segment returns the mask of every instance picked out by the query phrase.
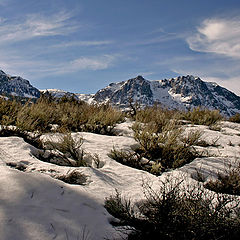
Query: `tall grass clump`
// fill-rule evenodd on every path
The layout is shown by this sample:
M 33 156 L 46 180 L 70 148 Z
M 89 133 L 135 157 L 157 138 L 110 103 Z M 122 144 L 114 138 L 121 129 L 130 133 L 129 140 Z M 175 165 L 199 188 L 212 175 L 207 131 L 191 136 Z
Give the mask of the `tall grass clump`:
M 210 110 L 205 108 L 197 107 L 192 110 L 184 113 L 183 112 L 181 117 L 185 120 L 187 120 L 194 124 L 199 125 L 203 125 L 210 126 L 216 124 L 221 120 L 223 119 L 223 118 L 218 110 Z
M 233 196 L 208 193 L 199 186 L 195 188 L 185 187 L 181 187 L 182 180 L 175 181 L 171 179 L 165 182 L 162 182 L 158 191 L 153 190 L 149 184 L 145 184 L 143 188 L 145 198 L 138 202 L 133 203 L 130 199 L 125 198 L 118 192 L 105 200 L 105 207 L 109 213 L 120 220 L 116 225 L 119 232 L 124 234 L 128 233 L 127 239 L 132 240 L 144 240 L 148 239 L 155 240 L 161 239 L 168 240 L 202 240 L 207 239 L 211 240 L 224 239 L 234 240 L 239 238 L 240 230 L 239 202 Z

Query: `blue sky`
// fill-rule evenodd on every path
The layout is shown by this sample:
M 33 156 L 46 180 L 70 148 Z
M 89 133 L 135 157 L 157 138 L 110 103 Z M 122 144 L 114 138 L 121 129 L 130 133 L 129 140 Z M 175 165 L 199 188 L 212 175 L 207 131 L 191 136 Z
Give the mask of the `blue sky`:
M 150 80 L 169 78 L 189 74 L 200 77 L 206 81 L 214 81 L 240 95 L 240 0 L 203 0 L 199 1 L 185 0 L 43 0 L 0 0 L 0 69 L 12 75 L 19 75 L 29 80 L 35 86 L 40 89 L 55 88 L 82 93 L 93 93 L 112 82 L 122 81 L 140 75 Z

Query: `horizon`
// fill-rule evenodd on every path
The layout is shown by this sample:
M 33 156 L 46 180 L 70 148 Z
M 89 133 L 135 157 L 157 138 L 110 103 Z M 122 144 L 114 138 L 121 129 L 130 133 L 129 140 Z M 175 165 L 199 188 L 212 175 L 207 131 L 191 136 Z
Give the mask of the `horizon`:
M 0 0 L 0 68 L 9 75 L 19 76 L 30 81 L 32 85 L 39 89 L 59 89 L 71 92 L 91 94 L 113 82 L 125 81 L 139 75 L 148 80 L 170 79 L 180 76 L 192 75 L 200 77 L 203 81 L 214 82 L 240 96 L 240 71 L 239 67 L 240 59 L 240 2 L 236 0 L 218 0 L 195 2 L 189 0 L 175 1 L 141 0 L 122 1 L 92 0 L 85 1 L 63 0 L 42 1 L 30 0 L 24 0 L 20 2 L 15 0 Z

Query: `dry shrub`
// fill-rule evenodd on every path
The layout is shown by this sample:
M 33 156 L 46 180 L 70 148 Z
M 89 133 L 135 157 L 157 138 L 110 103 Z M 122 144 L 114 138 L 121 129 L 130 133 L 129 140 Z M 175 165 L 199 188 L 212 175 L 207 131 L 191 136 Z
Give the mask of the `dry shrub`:
M 54 102 L 48 102 L 45 98 L 41 98 L 35 103 L 26 103 L 23 107 L 18 113 L 17 117 L 16 126 L 23 130 L 30 131 L 34 131 L 45 132 L 50 131 L 51 128 L 50 124 L 55 123 L 56 116 L 54 112 L 55 106 Z
M 20 111 L 22 106 L 21 105 L 20 103 L 14 100 L 6 100 L 2 98 L 0 98 L 0 124 L 3 125 L 7 126 L 8 125 L 14 125 L 16 121 L 18 111 Z
M 157 175 L 168 169 L 180 167 L 196 158 L 201 156 L 194 148 L 198 143 L 202 134 L 200 131 L 190 132 L 186 134 L 176 118 L 165 121 L 164 112 L 160 119 L 164 119 L 160 122 L 154 121 L 161 117 L 155 118 L 155 120 L 144 124 L 136 122 L 132 127 L 134 134 L 134 138 L 140 146 L 132 151 L 116 151 L 116 149 L 112 150 L 109 156 L 119 162 L 126 165 L 140 169 L 145 170 Z M 148 161 L 141 161 L 144 159 Z
M 143 169 L 144 167 L 144 166 L 141 162 L 141 155 L 140 155 L 135 152 L 130 150 L 126 150 L 126 151 L 116 149 L 116 147 L 113 147 L 113 148 L 109 154 L 107 155 L 111 158 L 122 164 L 135 168 L 139 169 Z
M 18 112 L 16 122 L 18 127 L 24 130 L 32 131 L 47 132 L 51 130 L 53 124 L 57 125 L 59 129 L 66 129 L 69 131 L 88 131 L 96 133 L 107 134 L 112 134 L 112 131 L 116 124 L 117 123 L 123 121 L 123 114 L 119 111 L 113 108 L 109 105 L 100 105 L 92 104 L 90 105 L 81 101 L 79 101 L 72 97 L 68 98 L 66 96 L 58 100 L 53 100 L 51 96 L 42 95 L 40 99 L 35 103 L 29 103 L 25 104 L 21 111 Z
M 66 183 L 73 184 L 81 185 L 85 185 L 87 182 L 87 176 L 84 174 L 76 170 L 75 170 L 71 171 L 71 172 L 61 176 L 55 177 L 58 179 Z
M 229 121 L 237 123 L 240 123 L 240 113 L 236 113 L 236 114 L 230 117 L 229 120 Z
M 223 118 L 218 110 L 210 110 L 205 108 L 197 107 L 192 110 L 184 113 L 183 112 L 181 118 L 183 118 L 185 120 L 191 121 L 191 123 L 199 125 L 205 125 L 210 126 L 215 124 L 222 120 Z
M 144 157 L 150 160 L 157 161 L 157 163 L 161 164 L 163 169 L 172 168 L 176 168 L 190 162 L 199 155 L 196 151 L 194 147 L 200 139 L 201 133 L 197 131 L 188 133 L 186 137 L 185 135 L 184 137 L 183 128 L 179 126 L 176 120 L 172 119 L 163 126 L 161 126 L 161 131 L 156 131 L 156 129 L 160 129 L 158 125 L 155 129 L 155 124 L 146 124 L 148 125 L 135 124 L 133 128 L 134 132 L 134 137 L 136 141 L 141 145 L 136 151 Z
M 57 141 L 55 141 L 49 140 L 44 143 L 46 149 L 51 150 L 55 150 L 56 154 L 60 155 L 62 159 L 65 159 L 66 165 L 79 167 L 82 166 L 88 166 L 88 164 L 84 159 L 84 152 L 82 148 L 81 149 L 83 142 L 83 138 L 81 137 L 77 138 L 79 139 L 74 139 L 71 134 L 72 133 L 67 133 L 60 135 L 60 136 Z
M 240 229 L 239 203 L 235 197 L 217 194 L 209 194 L 200 187 L 194 189 L 189 187 L 181 187 L 181 180 L 175 180 L 171 179 L 161 183 L 159 191 L 153 190 L 149 184 L 144 184 L 143 189 L 146 198 L 140 202 L 134 203 L 129 199 L 122 197 L 118 191 L 116 195 L 108 197 L 105 201 L 105 207 L 109 213 L 120 220 L 117 229 L 122 233 L 130 232 L 127 239 L 132 240 L 144 240 L 148 239 L 155 240 L 161 239 L 170 240 L 201 240 L 208 239 L 212 240 L 223 239 L 239 239 Z
M 159 127 L 166 125 L 167 122 L 171 119 L 177 119 L 177 117 L 179 114 L 177 110 L 171 110 L 164 108 L 160 105 L 155 104 L 155 105 L 151 107 L 152 106 L 145 107 L 144 109 L 140 109 L 136 112 L 136 116 L 135 119 L 137 122 L 146 123 L 154 122 L 159 125 Z
M 222 174 L 218 173 L 218 179 L 216 180 L 211 180 L 205 184 L 205 187 L 208 189 L 218 193 L 222 193 L 236 195 L 240 195 L 240 164 L 236 167 L 234 167 L 230 165 L 226 168 L 224 173 Z

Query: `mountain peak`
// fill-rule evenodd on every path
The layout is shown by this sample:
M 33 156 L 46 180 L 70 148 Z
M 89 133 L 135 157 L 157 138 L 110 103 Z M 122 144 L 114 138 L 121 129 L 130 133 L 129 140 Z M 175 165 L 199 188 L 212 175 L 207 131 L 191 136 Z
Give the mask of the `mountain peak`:
M 4 93 L 4 94 L 16 96 L 31 98 L 36 98 L 40 97 L 40 91 L 36 88 L 31 85 L 28 80 L 24 79 L 19 76 L 11 76 L 0 70 L 0 94 Z
M 160 80 L 154 80 L 150 81 L 145 79 L 140 75 L 136 77 L 116 84 L 111 84 L 107 87 L 100 90 L 95 94 L 94 99 L 100 102 L 110 101 L 113 104 L 122 107 L 128 107 L 129 99 L 130 99 L 143 105 L 151 105 L 155 103 L 159 103 L 168 108 L 173 109 L 180 109 L 185 110 L 200 106 L 212 109 L 217 109 L 223 114 L 228 116 L 233 115 L 236 113 L 240 113 L 240 97 L 226 89 L 218 85 L 203 81 L 199 77 L 191 75 L 181 76 L 167 80 L 168 79 Z
M 146 80 L 140 75 L 139 75 L 135 78 L 133 79 L 140 80 Z

